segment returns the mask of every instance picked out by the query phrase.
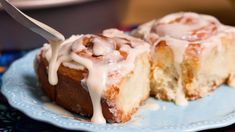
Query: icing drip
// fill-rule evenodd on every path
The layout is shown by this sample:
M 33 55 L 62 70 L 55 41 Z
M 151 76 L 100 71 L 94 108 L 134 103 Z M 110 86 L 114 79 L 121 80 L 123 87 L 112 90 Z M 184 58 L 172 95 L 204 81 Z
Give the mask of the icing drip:
M 184 106 L 188 104 L 188 102 L 186 98 L 185 97 L 185 96 L 182 84 L 182 77 L 179 77 L 178 84 L 178 88 L 176 90 L 176 94 L 175 103 L 178 105 Z
M 61 43 L 61 41 L 51 41 L 50 44 L 51 44 L 51 48 L 52 56 L 49 62 L 48 75 L 49 83 L 52 85 L 56 85 L 58 82 L 58 78 L 56 74 L 57 74 L 58 67 L 57 60 L 59 49 L 59 47 Z
M 50 41 L 50 46 L 48 45 L 44 45 L 46 52 L 44 56 L 45 57 L 46 57 L 49 62 L 48 73 L 48 80 L 51 85 L 56 85 L 58 82 L 57 71 L 62 61 L 64 61 L 70 59 L 66 56 L 63 56 L 59 58 L 60 54 L 68 54 L 68 48 L 70 48 L 66 45 L 65 44 L 69 43 L 69 42 L 74 40 L 77 37 L 73 36 L 71 38 L 65 41 Z M 62 53 L 61 50 L 62 47 L 64 49 Z M 65 52 L 67 53 L 64 53 Z
M 101 123 L 106 123 L 106 121 L 103 116 L 102 112 L 101 103 L 100 103 L 103 90 L 106 86 L 107 69 L 108 68 L 97 65 L 94 65 L 94 64 L 91 60 L 81 57 L 74 53 L 71 54 L 72 59 L 79 63 L 83 65 L 88 69 L 89 73 L 88 77 L 86 81 L 90 95 L 92 101 L 93 109 L 93 115 L 91 120 L 92 122 Z
M 93 113 L 92 122 L 100 123 L 104 123 L 106 122 L 104 118 L 102 113 L 102 109 L 100 101 L 101 101 L 102 93 L 107 86 L 107 85 L 111 85 L 116 83 L 116 82 L 120 81 L 121 77 L 131 71 L 134 67 L 134 62 L 136 55 L 148 49 L 148 47 L 143 48 L 145 47 L 138 45 L 142 48 L 140 52 L 138 46 L 133 52 L 132 45 L 133 47 L 131 40 L 123 39 L 119 37 L 127 37 L 119 32 L 117 33 L 119 34 L 111 35 L 112 39 L 105 36 L 86 35 L 76 43 L 73 44 L 72 49 L 77 53 L 72 53 L 71 56 L 74 61 L 78 62 L 83 65 L 87 68 L 89 72 L 88 77 L 86 81 L 90 95 L 92 100 L 93 108 L 94 112 Z M 106 80 L 110 77 L 109 81 Z
M 122 78 L 131 72 L 134 68 L 134 64 L 135 60 L 138 55 L 149 51 L 149 45 L 141 40 L 126 35 L 122 32 L 114 29 L 104 31 L 103 35 L 90 35 L 92 34 L 78 36 L 74 36 L 67 40 L 63 42 L 60 46 L 51 44 L 51 46 L 45 45 L 42 50 L 43 55 L 49 62 L 49 68 L 48 72 L 49 80 L 50 84 L 55 85 L 58 81 L 57 75 L 57 71 L 60 65 L 61 64 L 72 69 L 83 70 L 86 68 L 88 71 L 88 76 L 84 77 L 81 81 L 81 85 L 88 90 L 92 101 L 93 109 L 93 115 L 91 121 L 97 123 L 106 123 L 105 119 L 102 112 L 101 99 L 103 92 L 106 88 L 116 84 L 120 82 Z M 51 53 L 50 47 L 53 51 Z

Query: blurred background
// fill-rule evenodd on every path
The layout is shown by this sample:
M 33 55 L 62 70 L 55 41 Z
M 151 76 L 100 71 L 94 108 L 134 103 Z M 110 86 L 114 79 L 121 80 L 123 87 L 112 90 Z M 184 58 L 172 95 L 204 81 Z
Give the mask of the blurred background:
M 190 11 L 208 14 L 216 16 L 222 23 L 230 25 L 235 25 L 235 2 L 231 0 L 9 0 L 27 14 L 49 25 L 62 33 L 67 37 L 73 34 L 90 33 L 96 33 L 100 32 L 104 29 L 114 27 L 121 28 L 141 24 L 156 18 L 159 18 L 170 13 L 182 11 Z M 0 8 L 0 50 L 15 50 L 30 49 L 39 47 L 46 42 L 44 39 L 20 25 L 16 22 Z

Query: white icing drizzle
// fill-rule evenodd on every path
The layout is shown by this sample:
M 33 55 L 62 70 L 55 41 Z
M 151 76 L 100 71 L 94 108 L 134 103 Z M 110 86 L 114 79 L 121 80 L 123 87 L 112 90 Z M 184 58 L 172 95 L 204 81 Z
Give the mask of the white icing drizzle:
M 42 54 L 47 59 L 54 69 L 48 71 L 50 76 L 49 77 L 49 82 L 54 86 L 57 82 L 57 71 L 61 63 L 65 66 L 73 69 L 82 70 L 85 68 L 88 70 L 88 76 L 81 80 L 83 87 L 88 90 L 92 101 L 93 109 L 93 115 L 91 121 L 97 123 L 106 123 L 105 119 L 102 112 L 101 99 L 103 92 L 106 88 L 116 84 L 120 82 L 122 78 L 131 72 L 134 68 L 134 63 L 137 56 L 145 52 L 149 52 L 149 45 L 143 41 L 129 36 L 118 30 L 114 29 L 105 30 L 102 35 L 91 35 L 91 34 L 72 37 L 61 44 L 60 46 L 56 47 L 45 45 L 42 50 Z M 58 51 L 56 55 L 55 52 L 51 52 L 51 47 L 53 51 L 54 50 Z M 84 81 L 87 84 L 84 87 Z M 55 56 L 56 60 L 52 58 Z
M 62 42 L 56 41 L 51 41 L 50 44 L 51 44 L 51 48 L 52 56 L 50 61 L 49 61 L 48 76 L 49 81 L 51 85 L 56 85 L 58 81 L 58 76 L 57 78 L 56 72 L 58 69 L 57 65 L 56 67 L 57 63 L 57 59 L 59 47 L 61 43 Z
M 167 44 L 172 50 L 174 55 L 174 59 L 177 64 L 179 64 L 183 61 L 183 57 L 186 47 L 187 49 L 188 43 L 189 42 L 180 40 L 174 38 L 168 37 L 170 36 L 166 36 L 162 38 L 161 39 L 161 40 L 165 40 Z
M 92 60 L 81 57 L 75 53 L 72 53 L 71 55 L 72 59 L 76 61 L 83 65 L 88 69 L 89 73 L 88 77 L 86 81 L 90 95 L 92 101 L 93 107 L 93 115 L 91 120 L 92 122 L 101 123 L 106 123 L 106 121 L 103 116 L 102 112 L 101 103 L 100 103 L 103 90 L 106 88 L 107 72 L 107 67 L 100 65 L 94 65 L 94 62 L 93 64 Z
M 187 98 L 186 100 L 185 96 L 182 84 L 182 78 L 180 75 L 178 82 L 178 88 L 176 90 L 176 95 L 175 102 L 177 105 L 186 106 L 188 103 Z
M 57 71 L 61 63 L 62 62 L 69 59 L 67 56 L 65 56 L 58 58 L 60 55 L 61 54 L 68 54 L 68 48 L 70 46 L 64 45 L 72 41 L 76 38 L 75 36 L 71 36 L 68 40 L 61 42 L 63 41 L 50 41 L 50 45 L 46 44 L 44 45 L 43 50 L 46 52 L 43 54 L 43 58 L 44 57 L 48 60 L 49 64 L 48 71 L 48 80 L 51 85 L 56 85 L 58 82 Z M 65 50 L 60 50 L 62 48 Z M 66 51 L 67 53 L 65 53 Z M 62 51 L 64 52 L 61 52 Z

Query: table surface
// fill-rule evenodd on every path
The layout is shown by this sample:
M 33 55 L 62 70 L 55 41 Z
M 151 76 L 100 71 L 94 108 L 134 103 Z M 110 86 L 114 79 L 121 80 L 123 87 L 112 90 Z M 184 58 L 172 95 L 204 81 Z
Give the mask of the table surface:
M 8 103 L 5 97 L 0 93 L 0 131 L 8 132 L 9 131 L 20 131 L 29 132 L 34 131 L 32 132 L 39 131 L 65 131 L 69 131 L 43 122 L 31 119 L 21 112 L 11 107 Z M 26 54 L 29 50 L 27 51 L 0 51 L 0 86 L 1 88 L 2 79 L 1 81 L 2 76 L 12 62 L 17 59 L 21 57 Z M 208 131 L 214 132 L 221 131 L 230 132 L 235 131 L 235 124 L 228 126 L 223 128 L 207 130 Z

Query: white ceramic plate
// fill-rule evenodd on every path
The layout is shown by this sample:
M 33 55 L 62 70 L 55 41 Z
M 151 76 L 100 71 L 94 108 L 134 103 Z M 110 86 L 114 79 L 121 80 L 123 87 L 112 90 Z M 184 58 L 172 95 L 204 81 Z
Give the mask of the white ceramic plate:
M 29 54 L 13 63 L 9 69 L 5 74 L 3 78 L 3 83 L 1 91 L 7 98 L 10 104 L 14 107 L 20 110 L 30 117 L 34 119 L 39 120 L 50 123 L 63 128 L 75 130 L 102 131 L 158 131 L 191 131 L 202 130 L 212 128 L 216 128 L 226 126 L 231 124 L 235 122 L 235 89 L 223 85 L 209 96 L 199 100 L 191 102 L 187 106 L 183 107 L 174 105 L 173 103 L 160 101 L 150 98 L 147 102 L 145 106 L 142 106 L 130 121 L 126 123 L 122 124 L 109 124 L 103 125 L 95 124 L 88 122 L 84 122 L 77 120 L 73 118 L 63 116 L 60 114 L 55 113 L 49 109 L 45 108 L 44 103 L 45 103 L 42 99 L 43 94 L 39 87 L 38 88 L 37 82 L 33 68 L 33 62 L 35 55 L 37 51 L 33 51 L 29 53 Z

